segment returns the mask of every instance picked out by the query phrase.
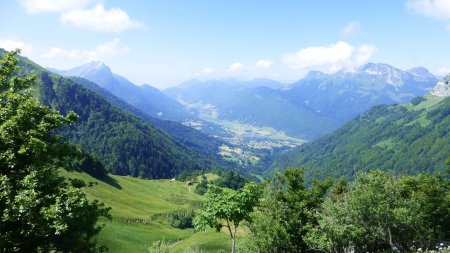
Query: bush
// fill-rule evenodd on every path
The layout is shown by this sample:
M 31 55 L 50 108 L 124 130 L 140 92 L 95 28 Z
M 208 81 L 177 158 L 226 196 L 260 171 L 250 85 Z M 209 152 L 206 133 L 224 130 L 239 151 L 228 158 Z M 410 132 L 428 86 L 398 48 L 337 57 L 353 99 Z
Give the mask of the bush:
M 172 227 L 183 229 L 188 228 L 193 228 L 193 213 L 192 211 L 188 211 L 184 213 L 170 213 L 169 216 L 169 221 Z

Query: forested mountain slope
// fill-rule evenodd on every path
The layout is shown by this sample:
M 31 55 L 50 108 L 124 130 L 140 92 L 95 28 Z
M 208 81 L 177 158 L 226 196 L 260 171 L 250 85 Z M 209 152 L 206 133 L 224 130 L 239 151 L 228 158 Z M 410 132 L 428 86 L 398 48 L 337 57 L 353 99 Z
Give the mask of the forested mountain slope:
M 111 104 L 129 112 L 145 121 L 173 138 L 180 143 L 194 150 L 199 154 L 210 159 L 215 160 L 219 163 L 223 164 L 227 162 L 218 154 L 220 145 L 221 147 L 223 141 L 203 133 L 190 127 L 181 124 L 177 122 L 163 120 L 149 116 L 148 114 L 132 106 L 119 98 L 115 96 L 105 89 L 86 79 L 78 77 L 70 77 L 70 79 L 99 95 Z
M 148 178 L 165 178 L 172 177 L 181 172 L 215 168 L 220 167 L 213 160 L 202 157 L 193 150 L 178 142 L 141 119 L 124 110 L 112 105 L 100 96 L 69 79 L 53 74 L 25 58 L 21 58 L 20 67 L 29 73 L 33 73 L 38 77 L 36 90 L 36 94 L 43 103 L 52 107 L 64 114 L 72 110 L 80 117 L 75 125 L 59 130 L 59 134 L 68 139 L 70 143 L 78 145 L 97 156 L 105 165 L 106 169 L 115 174 L 137 176 Z
M 407 104 L 387 106 L 383 105 L 377 106 L 364 113 L 332 133 L 300 147 L 283 155 L 274 162 L 272 166 L 276 170 L 304 165 L 308 166 L 308 176 L 318 175 L 322 178 L 329 176 L 336 177 L 344 176 L 351 177 L 359 170 L 367 171 L 377 168 L 385 170 L 391 170 L 398 174 L 416 174 L 420 172 L 442 172 L 447 170 L 445 163 L 450 153 L 450 98 L 445 96 L 446 92 L 435 95 L 427 95 L 423 97 L 417 97 Z M 448 75 L 436 88 L 448 85 L 450 79 Z

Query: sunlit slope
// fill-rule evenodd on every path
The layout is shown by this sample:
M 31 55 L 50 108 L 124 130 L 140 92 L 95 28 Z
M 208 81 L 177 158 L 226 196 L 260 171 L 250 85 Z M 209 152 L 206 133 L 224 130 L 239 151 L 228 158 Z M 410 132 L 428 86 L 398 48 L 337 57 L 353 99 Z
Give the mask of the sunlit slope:
M 168 180 L 146 180 L 123 176 L 117 176 L 111 175 L 102 181 L 80 172 L 60 172 L 66 177 L 80 179 L 90 186 L 84 188 L 90 198 L 99 200 L 111 208 L 112 222 L 105 221 L 105 227 L 98 237 L 98 244 L 107 246 L 110 253 L 129 252 L 147 252 L 154 241 L 164 239 L 174 241 L 171 252 L 182 252 L 186 248 L 196 245 L 208 252 L 215 252 L 222 250 L 229 251 L 229 237 L 223 232 L 218 234 L 214 231 L 194 233 L 192 229 L 178 229 L 171 226 L 168 220 L 168 214 L 175 212 L 181 212 L 198 208 L 201 202 L 202 196 L 195 194 L 186 183 Z

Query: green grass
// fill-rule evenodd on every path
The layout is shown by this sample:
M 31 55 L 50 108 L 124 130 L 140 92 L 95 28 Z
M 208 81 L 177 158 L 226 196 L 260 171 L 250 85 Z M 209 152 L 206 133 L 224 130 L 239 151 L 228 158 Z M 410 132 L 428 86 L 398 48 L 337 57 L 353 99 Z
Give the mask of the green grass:
M 230 248 L 228 235 L 224 233 L 208 232 L 194 233 L 192 229 L 178 229 L 171 227 L 166 216 L 172 212 L 196 209 L 200 204 L 203 197 L 190 191 L 188 186 L 183 182 L 164 180 L 146 180 L 122 176 L 111 175 L 103 182 L 84 173 L 61 171 L 62 176 L 69 178 L 77 178 L 94 185 L 84 189 L 90 199 L 97 199 L 111 207 L 112 222 L 104 221 L 105 227 L 97 237 L 98 244 L 107 246 L 110 253 L 129 252 L 148 252 L 147 248 L 151 246 L 154 241 L 161 240 L 169 240 L 175 242 L 170 252 L 182 252 L 185 248 L 196 245 L 208 252 L 216 252 L 221 249 L 228 252 Z
M 374 145 L 374 147 L 379 147 L 385 149 L 393 149 L 395 147 L 395 143 L 393 139 L 389 139 L 381 141 Z
M 428 119 L 426 118 L 427 112 L 430 109 L 434 106 L 438 104 L 444 99 L 443 97 L 439 97 L 432 95 L 427 95 L 423 97 L 425 98 L 425 100 L 415 106 L 408 103 L 401 106 L 404 106 L 410 110 L 420 110 L 424 109 L 425 111 L 421 113 L 419 117 L 417 119 L 410 122 L 406 124 L 406 126 L 411 125 L 412 125 L 417 122 L 422 126 L 420 127 L 425 127 L 429 126 L 432 122 Z
M 207 173 L 205 174 L 206 176 L 206 180 L 209 181 L 214 181 L 220 178 L 220 176 L 216 174 L 212 173 Z M 202 175 L 198 176 L 197 177 L 197 181 L 200 182 L 201 182 L 202 178 Z

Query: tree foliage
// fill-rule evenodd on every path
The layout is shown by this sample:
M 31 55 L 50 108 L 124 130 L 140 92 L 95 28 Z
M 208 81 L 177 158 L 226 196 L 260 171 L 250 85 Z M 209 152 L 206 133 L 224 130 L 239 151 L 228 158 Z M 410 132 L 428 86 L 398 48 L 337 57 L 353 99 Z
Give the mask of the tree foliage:
M 318 220 L 318 226 L 312 228 L 308 233 L 308 242 L 313 248 L 317 248 L 331 252 L 345 252 L 353 249 L 359 252 L 377 252 L 385 250 L 408 251 L 412 247 L 432 248 L 437 242 L 448 240 L 450 236 L 450 185 L 448 180 L 444 178 L 427 174 L 405 177 L 399 179 L 388 173 L 376 170 L 369 173 L 359 173 L 354 182 L 349 183 L 347 190 L 339 198 L 327 197 L 322 206 L 316 213 Z
M 74 158 L 73 148 L 66 143 L 64 139 L 52 133 L 62 125 L 74 123 L 77 118 L 75 114 L 70 112 L 64 117 L 57 112 L 41 105 L 37 100 L 32 97 L 30 88 L 34 83 L 36 77 L 18 77 L 14 75 L 18 68 L 17 50 L 6 55 L 0 63 L 0 192 L 0 252 L 49 252 L 53 250 L 68 252 L 95 252 L 103 249 L 97 247 L 92 238 L 100 231 L 101 227 L 96 224 L 100 217 L 108 217 L 108 210 L 97 201 L 91 202 L 80 189 L 75 188 L 58 175 L 58 169 L 66 165 L 68 160 Z
M 317 223 L 314 212 L 321 204 L 326 193 L 331 183 L 328 179 L 321 182 L 315 180 L 310 187 L 305 187 L 305 182 L 303 168 L 298 169 L 288 169 L 283 173 L 276 174 L 275 178 L 266 183 L 260 205 L 252 215 L 252 217 L 255 222 L 250 226 L 252 233 L 253 240 L 261 252 L 303 252 L 307 250 L 308 246 L 304 238 L 309 228 Z
M 235 252 L 235 244 L 236 230 L 243 221 L 251 222 L 251 218 L 250 214 L 258 203 L 258 199 L 260 195 L 260 189 L 258 185 L 252 182 L 245 185 L 241 190 L 237 191 L 219 187 L 214 185 L 210 185 L 201 208 L 196 214 L 194 221 L 195 226 L 197 230 L 203 230 L 208 227 L 215 228 L 218 232 L 225 226 L 228 230 L 232 243 L 232 252 Z

